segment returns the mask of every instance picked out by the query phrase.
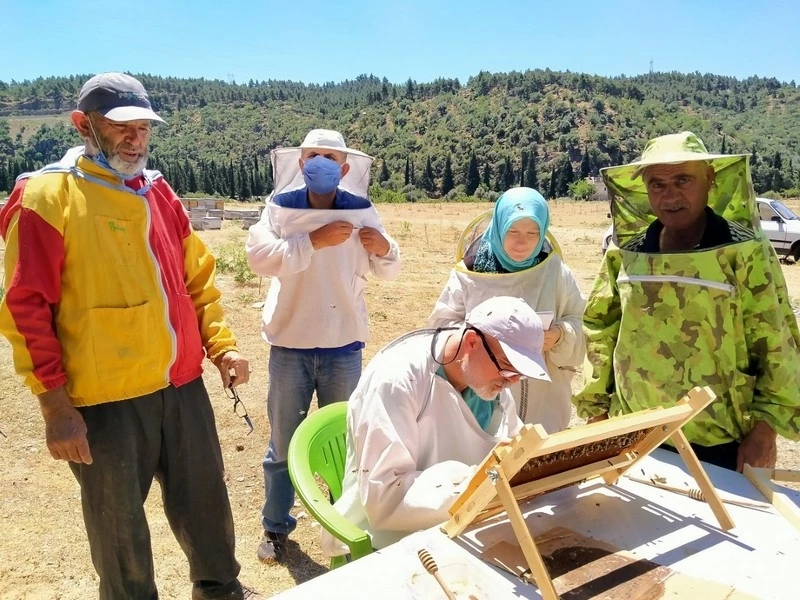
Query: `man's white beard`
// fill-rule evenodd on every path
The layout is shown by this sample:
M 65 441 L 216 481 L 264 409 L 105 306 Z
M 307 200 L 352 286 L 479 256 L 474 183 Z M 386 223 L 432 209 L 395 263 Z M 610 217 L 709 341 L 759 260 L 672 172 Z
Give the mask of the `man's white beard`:
M 147 151 L 136 163 L 131 163 L 120 159 L 118 155 L 103 151 L 104 154 L 110 166 L 119 173 L 124 176 L 132 176 L 138 174 L 146 167 L 148 156 Z M 96 156 L 99 151 L 92 139 L 88 138 L 84 140 L 87 153 L 92 156 Z
M 472 389 L 475 394 L 485 401 L 490 401 L 496 398 L 500 390 L 496 389 L 495 381 L 491 381 L 480 385 L 469 369 L 469 356 L 464 356 L 461 363 L 461 367 L 464 380 L 467 386 Z
M 135 175 L 141 172 L 146 166 L 148 158 L 146 154 L 135 163 L 131 163 L 121 160 L 116 154 L 111 156 L 107 155 L 107 159 L 112 168 L 124 175 Z

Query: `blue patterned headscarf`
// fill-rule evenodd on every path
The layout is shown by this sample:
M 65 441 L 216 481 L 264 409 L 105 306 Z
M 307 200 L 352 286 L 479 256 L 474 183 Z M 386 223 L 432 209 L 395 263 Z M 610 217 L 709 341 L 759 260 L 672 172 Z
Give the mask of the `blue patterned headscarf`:
M 481 245 L 483 249 L 490 249 L 493 256 L 506 272 L 516 272 L 533 266 L 542 250 L 550 221 L 549 208 L 546 201 L 538 191 L 525 187 L 517 187 L 509 190 L 502 194 L 495 203 L 493 217 L 488 227 L 484 233 Z M 540 238 L 538 244 L 529 257 L 521 261 L 515 261 L 504 251 L 503 244 L 505 236 L 513 223 L 522 218 L 528 218 L 536 222 L 539 228 Z

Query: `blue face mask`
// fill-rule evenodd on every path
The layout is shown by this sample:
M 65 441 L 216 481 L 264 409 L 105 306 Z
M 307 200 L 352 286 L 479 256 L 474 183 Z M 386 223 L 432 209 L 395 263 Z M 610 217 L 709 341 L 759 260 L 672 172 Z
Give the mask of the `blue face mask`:
M 326 194 L 335 191 L 341 179 L 341 166 L 336 161 L 320 156 L 317 156 L 305 161 L 303 167 L 303 178 L 309 190 L 317 194 Z

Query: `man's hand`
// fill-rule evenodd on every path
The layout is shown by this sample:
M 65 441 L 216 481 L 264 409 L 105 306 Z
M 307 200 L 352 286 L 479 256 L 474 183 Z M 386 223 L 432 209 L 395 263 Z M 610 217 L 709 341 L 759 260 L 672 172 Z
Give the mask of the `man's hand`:
M 560 340 L 562 336 L 562 332 L 561 328 L 557 325 L 552 325 L 549 329 L 544 332 L 544 341 L 542 351 L 546 352 L 556 345 Z
M 386 256 L 390 249 L 390 245 L 388 241 L 377 229 L 370 227 L 362 227 L 358 233 L 361 244 L 367 251 L 380 257 Z
M 92 464 L 92 459 L 87 438 L 87 427 L 79 411 L 73 406 L 64 385 L 39 395 L 40 406 L 45 422 L 47 447 L 52 457 L 58 460 L 65 460 L 77 463 Z
M 738 451 L 737 466 L 737 471 L 742 472 L 745 463 L 749 464 L 753 467 L 762 468 L 774 468 L 776 464 L 777 454 L 776 432 L 766 422 L 758 421 L 750 432 L 744 439 L 741 444 Z
M 346 241 L 350 236 L 354 228 L 353 224 L 346 221 L 335 221 L 313 231 L 309 234 L 312 245 L 315 250 L 338 245 Z
M 587 420 L 587 424 L 589 424 L 600 421 L 607 420 L 609 417 L 608 412 L 603 414 L 591 417 L 590 416 Z
M 248 382 L 250 373 L 249 361 L 243 357 L 236 351 L 231 350 L 217 357 L 213 362 L 220 372 L 224 388 L 228 388 L 232 385 L 240 385 Z

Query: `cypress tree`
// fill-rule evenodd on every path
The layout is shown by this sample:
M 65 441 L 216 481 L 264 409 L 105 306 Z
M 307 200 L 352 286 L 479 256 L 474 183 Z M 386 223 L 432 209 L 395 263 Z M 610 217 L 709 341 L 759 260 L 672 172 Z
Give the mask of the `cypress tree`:
M 491 189 L 491 167 L 487 161 L 484 166 L 482 177 L 482 183 L 487 190 Z
M 239 183 L 238 196 L 240 200 L 245 200 L 251 197 L 250 178 L 248 175 L 244 160 L 240 159 L 238 183 Z
M 379 173 L 379 183 L 381 183 L 389 180 L 390 176 L 387 165 L 385 160 L 383 159 L 381 169 Z
M 580 176 L 582 180 L 588 177 L 591 171 L 591 167 L 589 155 L 587 150 L 585 149 L 580 165 Z
M 528 157 L 527 165 L 525 167 L 525 172 L 524 176 L 525 186 L 534 189 L 538 189 L 538 182 L 536 170 L 535 151 L 532 151 Z
M 422 177 L 420 184 L 423 189 L 428 192 L 431 193 L 435 191 L 435 187 L 434 176 L 430 156 L 428 156 L 426 162 Z
M 571 162 L 568 158 L 563 165 L 557 178 L 556 189 L 555 191 L 558 197 L 566 197 L 569 192 L 569 185 L 574 181 L 574 174 Z
M 442 180 L 441 192 L 443 196 L 445 195 L 455 187 L 454 178 L 452 170 L 452 164 L 450 154 L 446 157 Z
M 471 154 L 467 170 L 465 181 L 465 191 L 467 195 L 472 196 L 480 185 L 480 177 L 477 158 L 473 150 Z
M 503 187 L 502 191 L 505 191 L 514 187 L 515 180 L 515 176 L 513 166 L 509 157 L 506 157 L 505 162 L 503 183 Z

